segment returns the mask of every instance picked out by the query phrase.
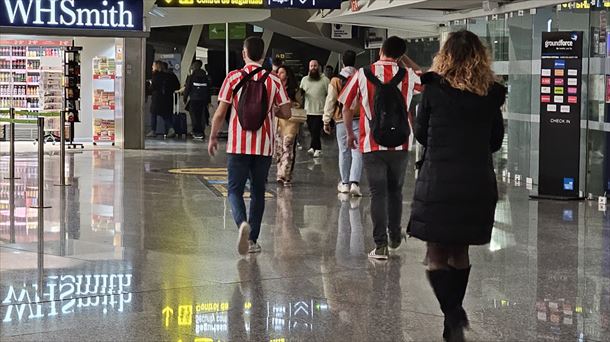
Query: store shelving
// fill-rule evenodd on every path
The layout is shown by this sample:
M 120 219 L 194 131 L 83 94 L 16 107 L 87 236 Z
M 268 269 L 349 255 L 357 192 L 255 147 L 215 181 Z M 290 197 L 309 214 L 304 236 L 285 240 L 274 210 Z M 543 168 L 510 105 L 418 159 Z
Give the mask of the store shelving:
M 61 62 L 63 54 L 61 46 L 46 46 L 34 45 L 38 42 L 25 40 L 20 42 L 10 41 L 1 41 L 0 46 L 0 110 L 6 110 L 13 108 L 19 111 L 34 112 L 26 117 L 35 117 L 37 112 L 46 111 L 61 111 L 63 91 L 61 83 L 58 84 L 59 91 L 55 93 L 46 92 L 50 99 L 45 99 L 45 93 L 41 91 L 43 70 L 57 75 L 60 82 L 62 77 Z M 16 133 L 17 137 L 29 140 L 34 136 L 35 125 L 20 125 Z M 0 125 L 0 137 L 7 138 L 4 125 Z M 50 44 L 56 44 L 50 40 Z M 51 71 L 46 69 L 58 69 Z

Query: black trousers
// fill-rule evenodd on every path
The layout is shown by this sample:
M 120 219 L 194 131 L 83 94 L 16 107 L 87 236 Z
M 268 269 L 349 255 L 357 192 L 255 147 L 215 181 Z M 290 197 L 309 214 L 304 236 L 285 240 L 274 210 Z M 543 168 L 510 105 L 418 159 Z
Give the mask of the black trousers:
M 408 161 L 408 151 L 377 151 L 363 154 L 363 164 L 367 177 L 371 194 L 371 216 L 373 223 L 373 233 L 375 242 L 378 247 L 387 246 L 388 242 L 388 231 L 392 240 L 397 240 L 401 238 L 402 201 L 403 197 L 402 192 Z
M 323 127 L 323 115 L 307 115 L 307 123 L 311 136 L 311 141 L 310 148 L 317 150 L 321 150 L 321 134 Z
M 209 119 L 209 114 L 206 102 L 204 101 L 195 101 L 189 101 L 189 113 L 190 113 L 193 126 L 193 134 L 203 135 L 204 131 Z

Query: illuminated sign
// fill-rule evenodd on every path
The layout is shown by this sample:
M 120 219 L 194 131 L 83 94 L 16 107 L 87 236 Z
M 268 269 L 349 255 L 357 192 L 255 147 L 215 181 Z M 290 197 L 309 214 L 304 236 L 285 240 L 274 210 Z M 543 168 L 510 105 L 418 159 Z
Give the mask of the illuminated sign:
M 311 9 L 339 9 L 341 5 L 341 0 L 157 0 L 156 4 L 160 7 L 207 7 L 230 8 L 250 8 L 259 9 L 282 8 Z
M 143 27 L 143 1 L 111 0 L 0 0 L 0 26 L 42 27 L 49 28 L 68 28 L 124 30 L 141 31 Z
M 604 8 L 610 8 L 610 0 L 602 0 L 604 1 L 596 0 L 584 0 L 578 1 L 567 2 L 560 5 L 562 9 L 579 9 Z
M 78 311 L 86 309 L 100 308 L 105 315 L 110 311 L 124 312 L 125 304 L 131 303 L 132 295 L 129 290 L 132 282 L 132 274 L 88 274 L 86 275 L 73 275 L 51 276 L 47 277 L 45 283 L 46 285 L 39 296 L 38 284 L 34 283 L 28 286 L 24 283 L 19 286 L 9 285 L 7 292 L 2 295 L 2 305 L 6 307 L 6 312 L 3 318 L 2 322 L 6 323 L 15 321 L 20 322 L 35 319 L 39 319 L 61 315 L 73 314 Z

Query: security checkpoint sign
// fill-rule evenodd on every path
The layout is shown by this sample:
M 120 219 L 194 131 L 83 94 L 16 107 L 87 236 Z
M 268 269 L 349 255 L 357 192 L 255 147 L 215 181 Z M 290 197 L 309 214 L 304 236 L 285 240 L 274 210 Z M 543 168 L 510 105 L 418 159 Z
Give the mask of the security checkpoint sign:
M 196 7 L 219 8 L 245 8 L 262 9 L 283 8 L 306 9 L 339 9 L 341 5 L 341 0 L 157 0 L 157 7 L 173 7 L 192 8 Z

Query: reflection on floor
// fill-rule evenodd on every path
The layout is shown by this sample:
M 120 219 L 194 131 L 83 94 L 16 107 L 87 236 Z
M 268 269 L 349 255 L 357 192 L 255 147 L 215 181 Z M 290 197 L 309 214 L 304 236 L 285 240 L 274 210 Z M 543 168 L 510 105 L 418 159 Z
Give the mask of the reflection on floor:
M 43 244 L 39 244 L 38 217 L 42 211 L 29 208 L 38 204 L 36 154 L 18 153 L 16 181 L 0 179 L 0 340 L 14 341 L 290 341 L 439 341 L 443 318 L 426 280 L 423 267 L 424 243 L 413 239 L 386 263 L 370 263 L 364 253 L 373 246 L 368 194 L 361 200 L 337 197 L 334 189 L 337 180 L 336 149 L 328 139 L 324 158 L 316 163 L 299 151 L 293 188 L 278 188 L 271 182 L 261 240 L 263 254 L 241 260 L 233 249 L 236 232 L 226 200 L 195 175 L 169 173 L 170 169 L 223 168 L 224 157 L 208 158 L 203 144 L 155 142 L 147 151 L 96 150 L 68 152 L 68 177 L 71 187 L 58 188 L 58 156 L 45 157 L 45 202 L 53 208 L 44 210 Z M 529 201 L 526 189 L 500 180 L 501 197 L 491 244 L 472 249 L 473 272 L 465 304 L 473 323 L 466 336 L 472 341 L 610 341 L 610 220 L 606 212 L 598 211 L 596 203 Z M 407 217 L 414 178 L 409 170 L 404 206 Z M 8 157 L 4 148 L 0 159 L 1 178 L 8 176 Z

